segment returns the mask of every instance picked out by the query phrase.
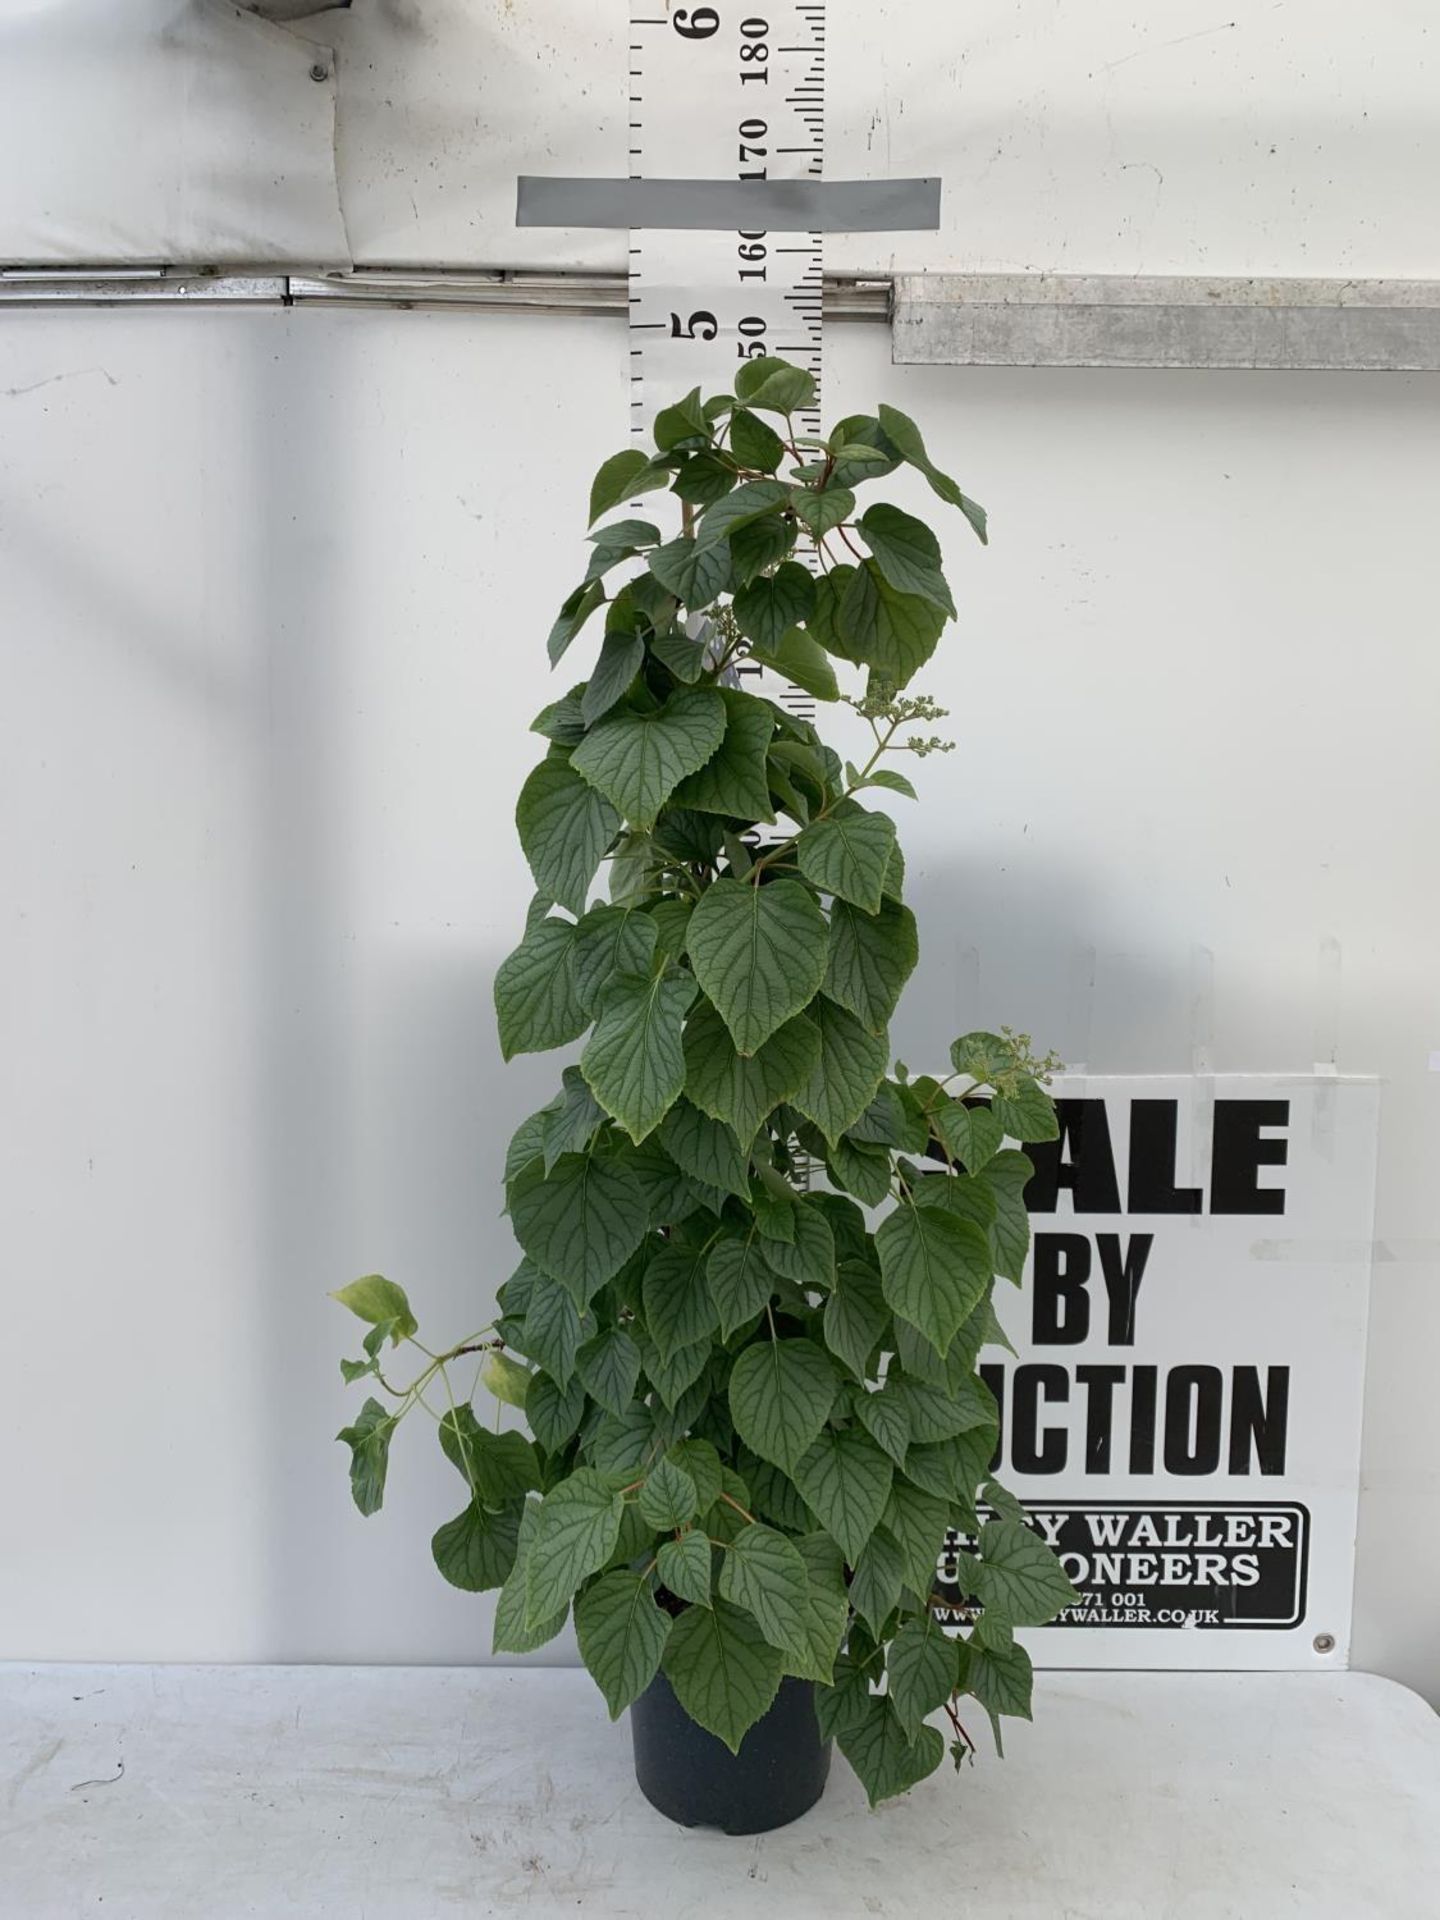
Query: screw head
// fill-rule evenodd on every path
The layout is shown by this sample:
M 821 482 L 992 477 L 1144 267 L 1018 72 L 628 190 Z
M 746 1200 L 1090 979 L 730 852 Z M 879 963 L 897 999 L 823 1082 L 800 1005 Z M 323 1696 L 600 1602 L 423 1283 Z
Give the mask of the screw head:
M 1315 1652 L 1323 1655 L 1332 1653 L 1336 1646 L 1336 1640 L 1333 1634 L 1322 1632 L 1315 1636 L 1312 1644 Z
M 317 61 L 309 68 L 309 76 L 313 82 L 322 83 L 330 78 L 330 70 L 323 62 Z

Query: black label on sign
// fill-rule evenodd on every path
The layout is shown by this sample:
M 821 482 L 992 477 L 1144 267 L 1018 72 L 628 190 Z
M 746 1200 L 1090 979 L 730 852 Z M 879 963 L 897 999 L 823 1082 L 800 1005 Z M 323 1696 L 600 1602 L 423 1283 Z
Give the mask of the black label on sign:
M 1178 1503 L 1165 1505 L 1080 1502 L 1038 1505 L 1028 1511 L 1029 1524 L 1056 1551 L 1081 1600 L 1054 1621 L 1056 1627 L 1292 1629 L 1304 1619 L 1308 1559 L 1309 1511 L 1296 1503 Z M 950 1533 L 937 1570 L 938 1598 L 951 1603 L 951 1613 L 936 1610 L 943 1624 L 968 1625 L 976 1607 L 966 1588 L 964 1566 L 975 1545 L 968 1537 Z

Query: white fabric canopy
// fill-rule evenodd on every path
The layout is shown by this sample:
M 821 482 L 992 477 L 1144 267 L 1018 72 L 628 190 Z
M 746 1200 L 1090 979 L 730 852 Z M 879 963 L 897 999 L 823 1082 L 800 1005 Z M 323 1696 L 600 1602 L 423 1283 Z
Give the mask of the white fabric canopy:
M 0 260 L 7 264 L 346 263 L 349 253 L 335 175 L 333 62 L 289 30 L 217 0 L 0 0 Z M 311 79 L 316 64 L 326 67 L 326 79 Z
M 942 227 L 936 234 L 830 236 L 826 267 L 841 273 L 927 270 L 1440 278 L 1432 183 L 1440 173 L 1440 119 L 1433 113 L 1438 53 L 1426 5 L 1355 9 L 1341 0 L 1236 0 L 1218 16 L 1210 0 L 1175 0 L 1147 12 L 1116 0 L 1065 9 L 1037 0 L 828 0 L 826 172 L 833 178 L 943 177 Z M 516 174 L 615 176 L 627 172 L 628 0 L 367 0 L 281 25 L 221 0 L 0 0 L 0 262 L 362 265 L 624 269 L 623 233 L 516 229 Z

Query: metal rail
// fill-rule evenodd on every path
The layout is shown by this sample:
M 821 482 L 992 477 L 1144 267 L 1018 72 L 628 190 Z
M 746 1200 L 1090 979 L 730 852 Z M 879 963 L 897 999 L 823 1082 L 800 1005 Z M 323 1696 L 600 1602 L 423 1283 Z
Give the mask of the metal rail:
M 1440 281 L 952 274 L 825 278 L 823 291 L 825 320 L 878 322 L 893 326 L 893 358 L 898 364 L 1355 371 L 1440 371 Z M 0 308 L 147 306 L 341 306 L 380 309 L 626 316 L 628 281 L 619 273 L 400 269 L 306 270 L 257 266 L 246 271 L 108 267 L 0 269 Z
M 515 271 L 474 272 L 444 269 L 364 269 L 330 272 L 257 267 L 246 271 L 197 272 L 193 269 L 92 267 L 61 271 L 42 268 L 0 269 L 0 308 L 232 305 L 320 305 L 427 310 L 503 311 L 528 315 L 576 314 L 625 316 L 629 291 L 623 274 L 593 272 L 547 273 Z M 826 319 L 889 321 L 891 284 L 888 278 L 859 279 L 828 276 L 823 289 Z

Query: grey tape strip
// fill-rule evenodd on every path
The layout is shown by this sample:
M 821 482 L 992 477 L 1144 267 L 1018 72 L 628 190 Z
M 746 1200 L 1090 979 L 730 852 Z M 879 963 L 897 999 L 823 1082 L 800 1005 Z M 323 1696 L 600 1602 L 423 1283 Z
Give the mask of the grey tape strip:
M 749 182 L 710 180 L 518 176 L 517 225 L 524 227 L 859 232 L 937 229 L 939 224 L 940 179 L 933 178 L 863 181 L 782 180 Z

